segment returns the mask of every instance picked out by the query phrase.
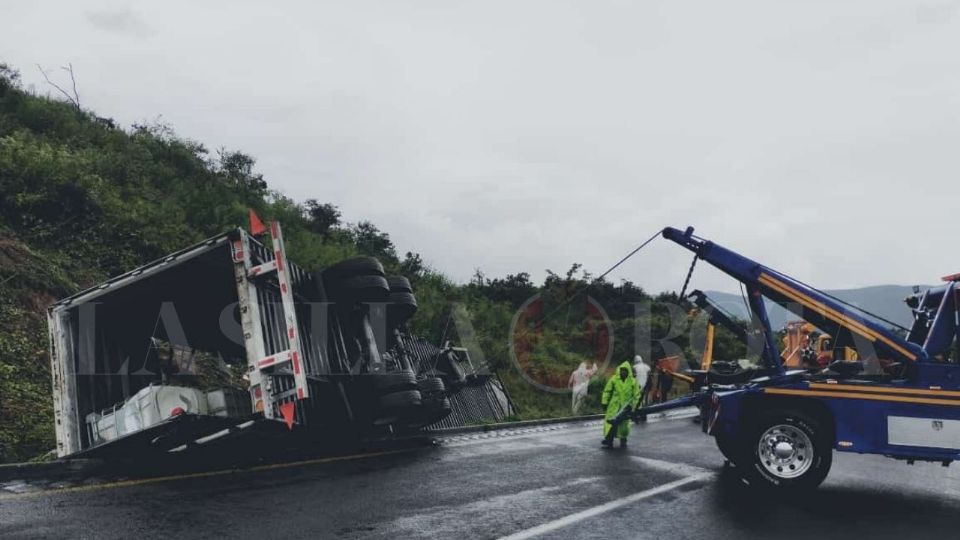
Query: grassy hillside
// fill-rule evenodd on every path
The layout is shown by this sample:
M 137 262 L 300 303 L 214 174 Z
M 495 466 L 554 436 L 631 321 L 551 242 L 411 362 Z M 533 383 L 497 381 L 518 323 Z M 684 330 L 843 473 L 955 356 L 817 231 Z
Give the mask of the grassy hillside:
M 552 274 L 543 284 L 533 284 L 523 272 L 495 280 L 479 275 L 469 284 L 454 284 L 435 269 L 427 268 L 415 252 L 399 256 L 387 233 L 356 215 L 346 224 L 336 206 L 326 201 L 294 201 L 271 189 L 248 154 L 223 150 L 211 152 L 204 144 L 179 137 L 165 125 L 137 125 L 127 128 L 67 103 L 24 92 L 15 71 L 0 63 L 0 462 L 31 459 L 54 447 L 46 332 L 45 309 L 52 301 L 185 246 L 245 223 L 247 207 L 256 210 L 263 218 L 282 220 L 290 256 L 306 268 L 318 268 L 357 254 L 377 255 L 391 271 L 411 276 L 421 308 L 413 323 L 415 331 L 438 341 L 444 336 L 457 340 L 462 325 L 447 324 L 453 306 L 473 326 L 473 352 L 502 374 L 524 418 L 568 414 L 568 395 L 544 392 L 527 383 L 510 362 L 508 334 L 516 310 L 534 294 L 541 294 L 547 306 L 560 306 L 589 281 L 575 266 L 565 275 Z M 595 355 L 582 300 L 568 305 L 558 318 L 531 332 L 525 363 L 539 375 L 557 379 Z M 598 282 L 589 291 L 610 315 L 614 329 L 613 360 L 633 358 L 636 332 L 665 332 L 670 320 L 663 303 L 632 284 Z M 732 337 L 721 335 L 717 354 L 741 355 Z M 636 302 L 649 306 L 649 313 L 637 316 Z

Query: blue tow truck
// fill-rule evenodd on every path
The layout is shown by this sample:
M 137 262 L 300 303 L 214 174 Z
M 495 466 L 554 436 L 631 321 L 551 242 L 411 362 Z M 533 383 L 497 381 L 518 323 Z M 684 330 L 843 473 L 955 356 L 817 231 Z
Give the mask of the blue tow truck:
M 905 301 L 915 318 L 911 328 L 899 332 L 879 318 L 786 275 L 693 234 L 693 229 L 665 228 L 661 236 L 692 251 L 696 258 L 711 264 L 744 285 L 753 326 L 747 338 L 761 357 L 757 371 L 743 373 L 740 380 L 732 381 L 729 373 L 706 375 L 705 384 L 691 395 L 637 410 L 639 415 L 696 404 L 701 410 L 701 429 L 714 437 L 721 452 L 750 484 L 790 491 L 817 487 L 826 477 L 831 466 L 833 451 L 883 455 L 912 464 L 916 461 L 938 462 L 946 466 L 960 457 L 960 369 L 955 348 L 958 326 L 958 275 L 944 277 L 944 284 L 908 297 Z M 777 303 L 834 337 L 835 360 L 823 371 L 785 370 L 766 311 L 765 301 Z M 844 347 L 856 347 L 859 361 L 842 361 Z

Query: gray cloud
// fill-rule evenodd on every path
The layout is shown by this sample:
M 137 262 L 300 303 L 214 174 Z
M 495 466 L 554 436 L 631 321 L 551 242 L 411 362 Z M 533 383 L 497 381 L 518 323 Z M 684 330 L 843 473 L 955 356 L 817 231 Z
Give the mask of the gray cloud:
M 17 4 L 8 17 L 16 22 L 0 38 L 6 61 L 18 66 L 74 64 L 88 106 L 126 123 L 162 114 L 185 137 L 254 153 L 270 183 L 299 200 L 310 197 L 339 204 L 348 220 L 370 219 L 391 233 L 400 250 L 414 250 L 457 280 L 467 280 L 477 267 L 494 276 L 526 270 L 541 278 L 546 267 L 560 272 L 576 261 L 597 274 L 660 227 L 694 225 L 701 234 L 814 284 L 833 289 L 879 283 L 926 283 L 960 268 L 953 252 L 960 118 L 960 22 L 947 2 L 865 0 L 836 3 L 769 1 L 695 2 L 389 2 L 357 1 L 268 4 L 260 2 L 172 2 L 138 5 L 139 17 L 155 30 L 151 41 L 120 33 L 104 40 L 102 28 L 72 22 L 111 6 L 88 0 L 63 3 L 57 11 Z M 615 273 L 654 290 L 680 287 L 690 257 L 678 247 L 659 243 Z M 696 287 L 736 291 L 723 275 L 701 265 Z M 47 39 L 36 41 L 31 28 L 45 27 Z
M 107 32 L 137 36 L 146 36 L 154 34 L 152 28 L 136 13 L 128 7 L 117 7 L 87 11 L 85 15 L 86 19 L 94 28 Z

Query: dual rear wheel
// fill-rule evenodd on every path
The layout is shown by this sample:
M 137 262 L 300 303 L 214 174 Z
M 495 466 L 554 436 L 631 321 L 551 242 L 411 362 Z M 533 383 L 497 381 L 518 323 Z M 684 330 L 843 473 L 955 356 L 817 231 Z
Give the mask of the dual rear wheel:
M 796 491 L 817 488 L 826 477 L 832 464 L 833 441 L 824 421 L 802 411 L 790 410 L 774 410 L 762 414 L 754 421 L 747 424 L 743 433 L 738 435 L 717 434 L 716 443 L 721 452 L 738 470 L 751 485 L 789 491 Z

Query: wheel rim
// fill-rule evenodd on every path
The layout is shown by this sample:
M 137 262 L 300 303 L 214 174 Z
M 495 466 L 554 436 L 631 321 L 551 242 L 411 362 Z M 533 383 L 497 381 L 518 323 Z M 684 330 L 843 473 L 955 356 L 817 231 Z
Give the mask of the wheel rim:
M 779 478 L 786 479 L 795 478 L 801 476 L 812 466 L 814 454 L 813 444 L 807 434 L 795 427 L 781 424 L 773 426 L 766 430 L 760 438 L 758 445 L 758 457 L 761 465 L 771 474 Z

